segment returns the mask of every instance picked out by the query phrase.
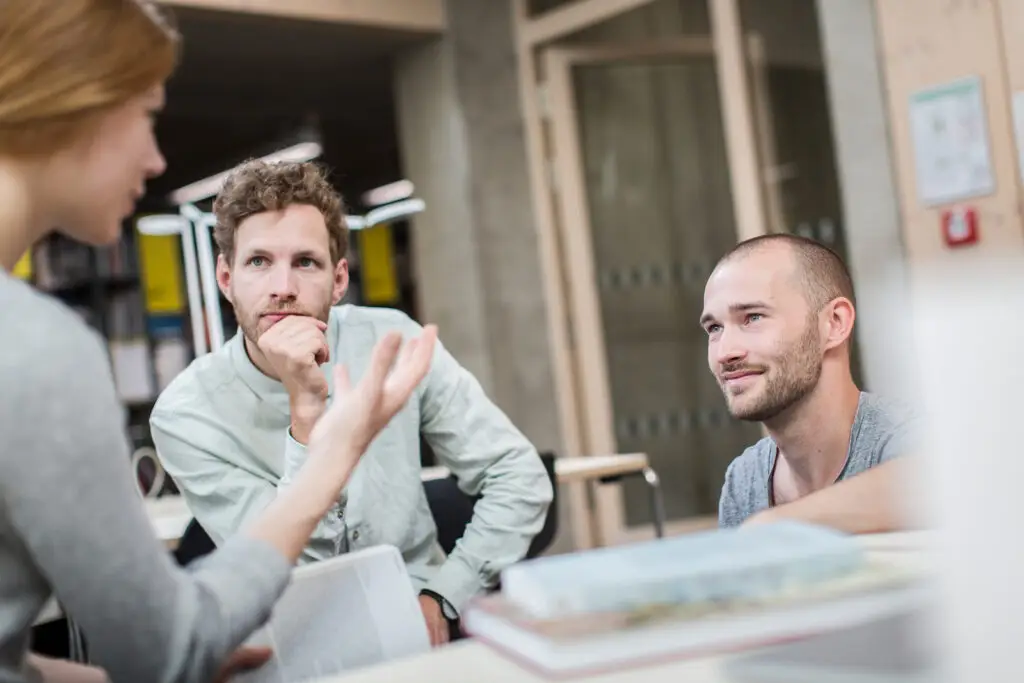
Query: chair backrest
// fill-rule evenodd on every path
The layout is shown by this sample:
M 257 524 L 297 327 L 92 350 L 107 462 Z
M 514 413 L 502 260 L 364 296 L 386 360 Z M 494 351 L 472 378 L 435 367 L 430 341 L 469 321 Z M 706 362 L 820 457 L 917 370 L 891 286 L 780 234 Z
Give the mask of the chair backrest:
M 446 553 L 451 553 L 457 542 L 463 535 L 467 526 L 472 519 L 474 506 L 481 496 L 473 497 L 468 495 L 459 488 L 456 479 L 452 477 L 424 482 L 427 499 L 438 530 L 438 541 Z M 540 455 L 555 494 L 541 530 L 533 540 L 526 556 L 528 558 L 536 557 L 549 547 L 557 533 L 558 519 L 557 481 L 555 471 L 555 453 L 545 452 Z
M 214 543 L 202 526 L 193 518 L 189 523 L 173 554 L 179 565 L 185 566 L 193 561 L 214 551 L 216 547 Z

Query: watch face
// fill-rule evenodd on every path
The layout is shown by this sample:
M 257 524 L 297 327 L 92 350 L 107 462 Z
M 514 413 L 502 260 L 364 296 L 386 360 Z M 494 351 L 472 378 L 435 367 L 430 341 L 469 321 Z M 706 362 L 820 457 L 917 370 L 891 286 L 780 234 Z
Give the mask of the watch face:
M 450 621 L 454 621 L 458 619 L 459 615 L 452 605 L 442 596 L 432 591 L 425 591 L 420 592 L 425 595 L 436 601 L 440 606 L 443 616 Z

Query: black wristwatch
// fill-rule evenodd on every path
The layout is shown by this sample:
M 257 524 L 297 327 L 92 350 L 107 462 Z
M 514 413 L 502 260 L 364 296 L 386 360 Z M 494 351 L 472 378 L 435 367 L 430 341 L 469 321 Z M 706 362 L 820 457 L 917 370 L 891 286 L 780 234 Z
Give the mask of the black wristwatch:
M 419 594 L 429 597 L 437 602 L 441 609 L 443 616 L 450 622 L 455 622 L 459 620 L 459 616 L 458 612 L 445 597 L 434 591 L 427 589 L 422 589 Z

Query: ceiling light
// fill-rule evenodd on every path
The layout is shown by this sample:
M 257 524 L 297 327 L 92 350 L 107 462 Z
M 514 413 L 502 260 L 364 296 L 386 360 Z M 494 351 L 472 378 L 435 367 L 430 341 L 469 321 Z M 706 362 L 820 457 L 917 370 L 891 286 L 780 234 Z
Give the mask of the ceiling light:
M 407 179 L 403 179 L 365 192 L 362 197 L 362 203 L 366 206 L 374 207 L 409 198 L 413 195 L 415 188 L 413 183 Z
M 170 199 L 174 204 L 179 205 L 198 202 L 214 196 L 219 192 L 232 169 L 195 182 L 173 191 L 170 195 Z M 260 160 L 270 163 L 287 162 L 303 162 L 312 160 L 322 155 L 322 144 L 311 141 L 297 144 L 261 157 Z
M 370 211 L 364 216 L 346 216 L 347 225 L 350 230 L 356 230 L 367 229 L 382 224 L 409 217 L 425 210 L 426 206 L 422 199 L 414 198 L 386 205 Z

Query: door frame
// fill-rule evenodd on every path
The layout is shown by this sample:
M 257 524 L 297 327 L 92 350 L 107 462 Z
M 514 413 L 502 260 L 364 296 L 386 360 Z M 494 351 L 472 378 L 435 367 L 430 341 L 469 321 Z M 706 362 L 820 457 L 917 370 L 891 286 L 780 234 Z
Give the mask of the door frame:
M 736 0 L 709 0 L 713 36 L 692 36 L 645 42 L 559 45 L 558 39 L 656 0 L 579 0 L 536 17 L 529 16 L 527 0 L 516 0 L 515 17 L 522 101 L 545 292 L 564 456 L 603 455 L 617 452 L 606 351 L 592 248 L 587 191 L 582 161 L 572 71 L 574 66 L 684 58 L 690 56 L 712 57 L 716 64 L 738 238 L 744 239 L 769 232 L 769 221 L 778 230 L 778 199 L 774 184 L 766 182 L 765 168 L 774 168 L 770 113 L 766 98 L 764 42 L 756 35 L 742 37 Z M 575 546 L 580 549 L 652 537 L 652 525 L 626 529 L 624 503 L 620 487 L 573 485 L 566 491 Z M 667 524 L 666 533 L 677 533 L 708 525 L 710 521 L 687 519 Z

